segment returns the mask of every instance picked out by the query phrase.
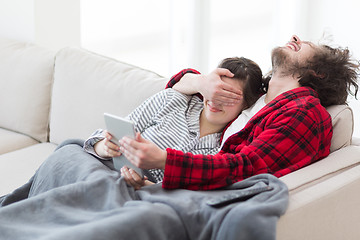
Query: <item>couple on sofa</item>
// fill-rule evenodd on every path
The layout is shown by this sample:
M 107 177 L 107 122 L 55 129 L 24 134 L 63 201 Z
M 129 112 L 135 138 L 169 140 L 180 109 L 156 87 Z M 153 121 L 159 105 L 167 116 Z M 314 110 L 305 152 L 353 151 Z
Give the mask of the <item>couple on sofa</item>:
M 354 86 L 356 96 L 358 90 L 357 79 L 359 68 L 359 64 L 351 59 L 348 49 L 334 48 L 324 45 L 316 45 L 307 41 L 302 41 L 299 37 L 294 35 L 284 47 L 277 47 L 272 52 L 272 71 L 264 80 L 266 93 L 258 99 L 253 106 L 239 107 L 238 113 L 243 112 L 224 131 L 221 151 L 217 154 L 202 154 L 180 151 L 167 146 L 162 149 L 153 143 L 142 138 L 139 133 L 135 140 L 125 137 L 120 142 L 120 148 L 110 142 L 111 137 L 108 133 L 103 141 L 96 142 L 95 147 L 101 156 L 106 157 L 116 156 L 122 152 L 133 164 L 145 169 L 164 169 L 156 181 L 162 181 L 162 186 L 169 189 L 182 188 L 197 190 L 204 190 L 220 188 L 260 173 L 268 173 L 280 177 L 312 163 L 327 156 L 329 152 L 332 134 L 332 128 L 331 117 L 324 108 L 331 105 L 345 104 L 351 87 Z M 258 85 L 250 92 L 245 92 L 242 87 L 235 88 L 236 84 L 223 80 L 236 78 L 229 68 L 220 65 L 218 69 L 205 76 L 192 69 L 184 70 L 173 77 L 167 85 L 180 92 L 189 95 L 199 93 L 204 96 L 204 114 L 207 108 L 220 112 L 228 105 L 239 105 L 249 96 L 259 96 L 261 90 Z M 148 183 L 146 179 L 142 179 L 133 171 L 123 167 L 122 172 L 128 184 L 133 186 L 137 189 Z M 251 82 L 256 83 L 260 79 L 249 75 L 247 83 Z M 158 172 L 153 171 L 154 176 L 159 176 Z M 252 65 L 253 69 L 258 70 L 258 66 Z M 225 122 L 220 129 L 226 127 Z
M 351 59 L 347 49 L 333 48 L 300 40 L 296 35 L 283 47 L 275 48 L 272 53 L 273 70 L 263 81 L 259 67 L 249 59 L 226 59 L 225 62 L 234 60 L 244 75 L 237 76 L 238 71 L 226 65 L 205 76 L 192 69 L 181 71 L 170 80 L 166 90 L 154 96 L 132 113 L 134 118 L 141 119 L 148 118 L 147 114 L 156 114 L 155 121 L 163 121 L 166 116 L 170 118 L 167 126 L 161 126 L 174 145 L 183 143 L 184 151 L 169 148 L 166 142 L 162 148 L 147 139 L 156 138 L 157 127 L 134 139 L 124 138 L 120 141 L 120 148 L 110 143 L 110 134 L 94 135 L 88 139 L 86 150 L 100 157 L 100 161 L 82 150 L 83 141 L 64 143 L 43 163 L 29 182 L 0 199 L 0 235 L 0 239 L 155 239 L 275 239 L 276 219 L 286 211 L 288 196 L 287 187 L 277 178 L 310 164 L 328 155 L 332 133 L 331 119 L 324 107 L 335 104 L 344 104 L 352 86 L 358 91 L 357 78 L 360 65 Z M 154 182 L 162 181 L 162 188 L 159 183 L 148 187 L 141 187 L 149 182 L 145 179 L 141 179 L 131 170 L 123 167 L 121 179 L 119 172 L 109 170 L 109 157 L 119 155 L 120 151 L 136 165 L 144 169 L 150 169 L 148 177 L 154 177 Z M 228 204 L 227 196 L 243 199 L 237 204 Z M 155 122 L 141 126 L 142 121 L 137 121 L 138 125 L 145 129 L 155 127 Z M 222 149 L 215 155 L 211 151 L 219 145 Z M 220 119 L 218 115 L 228 113 L 230 108 L 231 115 Z M 205 98 L 203 103 L 195 94 L 199 92 Z M 189 191 L 183 189 L 200 190 L 219 189 L 216 191 Z M 225 127 L 224 135 L 216 132 Z M 262 85 L 266 91 L 261 97 Z M 226 123 L 236 117 L 230 124 Z
M 146 179 L 150 178 L 155 182 L 162 182 L 162 187 L 168 189 L 181 188 L 195 190 L 207 190 L 221 188 L 255 175 L 269 173 L 277 177 L 283 176 L 327 156 L 329 152 L 332 134 L 331 118 L 324 107 L 337 104 L 344 104 L 352 86 L 357 94 L 358 87 L 357 82 L 359 64 L 351 59 L 348 49 L 334 48 L 324 45 L 318 45 L 305 41 L 294 35 L 285 46 L 275 48 L 272 52 L 272 62 L 273 68 L 270 74 L 263 80 L 260 68 L 251 60 L 243 58 L 228 58 L 215 70 L 208 75 L 203 75 L 192 69 L 186 69 L 175 75 L 169 82 L 167 87 L 175 89 L 163 91 L 147 101 L 130 115 L 143 135 L 137 134 L 136 139 L 124 138 L 120 140 L 120 148 L 111 142 L 111 135 L 105 131 L 97 132 L 85 142 L 84 149 L 103 159 L 123 154 L 135 165 L 144 169 L 149 169 L 148 176 L 142 179 L 133 171 L 124 167 L 121 171 L 127 183 L 136 189 L 151 183 Z M 155 123 L 146 123 L 144 119 L 148 120 L 150 114 L 168 126 L 161 126 L 165 137 L 156 140 L 157 128 L 144 130 Z M 199 92 L 204 98 L 203 104 L 198 96 L 190 96 Z M 230 116 L 218 117 L 229 112 Z M 261 96 L 263 87 L 266 93 Z M 171 115 L 171 119 L 163 120 Z

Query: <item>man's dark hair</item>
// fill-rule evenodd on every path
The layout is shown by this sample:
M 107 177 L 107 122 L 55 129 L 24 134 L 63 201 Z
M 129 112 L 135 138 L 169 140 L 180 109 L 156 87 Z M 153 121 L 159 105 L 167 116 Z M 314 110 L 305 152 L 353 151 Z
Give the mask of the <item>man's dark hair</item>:
M 349 94 L 356 96 L 359 88 L 357 81 L 359 74 L 359 61 L 355 60 L 351 58 L 350 51 L 346 48 L 333 48 L 327 45 L 321 45 L 315 49 L 315 55 L 302 66 L 291 66 L 288 72 L 292 72 L 294 76 L 299 76 L 299 82 L 301 86 L 307 86 L 312 88 L 318 93 L 321 104 L 325 107 L 333 105 L 346 104 L 346 101 Z M 264 90 L 267 91 L 268 83 L 271 78 L 272 73 L 270 72 L 264 79 Z
M 322 105 L 325 107 L 332 105 L 345 104 L 349 94 L 357 96 L 358 88 L 357 79 L 359 75 L 359 62 L 351 59 L 350 52 L 346 47 L 345 49 L 339 48 L 334 48 L 322 44 L 310 62 L 306 70 L 305 68 L 300 76 L 299 84 L 303 86 L 308 86 L 314 89 L 318 93 Z M 354 92 L 352 91 L 352 87 L 354 88 Z
M 264 92 L 262 89 L 262 72 L 259 66 L 253 61 L 249 59 L 242 57 L 234 57 L 230 58 L 226 58 L 219 64 L 218 68 L 224 68 L 230 70 L 234 74 L 233 78 L 244 82 L 243 89 L 243 94 L 244 98 L 245 108 L 248 108 L 252 106 Z

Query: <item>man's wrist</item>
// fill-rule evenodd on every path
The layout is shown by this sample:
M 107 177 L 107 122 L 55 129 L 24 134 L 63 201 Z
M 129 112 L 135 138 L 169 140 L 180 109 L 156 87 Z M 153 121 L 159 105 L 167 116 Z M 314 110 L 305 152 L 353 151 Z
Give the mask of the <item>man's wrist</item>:
M 200 85 L 199 80 L 199 74 L 191 73 L 187 73 L 183 75 L 180 81 L 173 86 L 173 90 L 174 89 L 184 94 L 191 95 L 198 93 L 198 89 Z
M 201 74 L 189 73 L 188 73 L 183 76 L 186 78 L 188 78 L 188 83 L 192 90 L 193 90 L 193 94 L 200 93 L 202 88 L 203 82 L 203 80 L 205 76 Z
M 161 162 L 161 166 L 160 164 L 159 169 L 163 169 L 164 170 L 166 165 L 167 155 L 167 151 L 165 150 L 161 150 L 161 158 L 160 156 Z
M 206 76 L 202 74 L 197 74 L 196 79 L 197 80 L 193 81 L 195 86 L 193 87 L 196 89 L 196 93 L 201 93 L 199 94 L 203 95 L 203 88 L 205 84 L 206 80 L 205 82 Z

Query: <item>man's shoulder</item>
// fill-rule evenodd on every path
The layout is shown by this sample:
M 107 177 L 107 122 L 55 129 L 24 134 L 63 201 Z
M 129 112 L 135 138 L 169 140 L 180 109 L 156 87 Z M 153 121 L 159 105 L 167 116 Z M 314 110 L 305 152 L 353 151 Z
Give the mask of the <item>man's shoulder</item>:
M 283 94 L 283 98 L 289 100 L 287 101 L 282 101 L 282 99 L 279 100 L 279 102 L 283 103 L 283 106 L 286 107 L 303 109 L 305 111 L 309 110 L 318 109 L 323 111 L 327 110 L 322 106 L 319 97 L 318 99 L 318 94 L 312 89 L 308 87 L 301 87 L 292 90 Z
M 311 94 L 307 95 L 304 95 L 297 98 L 295 98 L 291 101 L 287 102 L 282 108 L 282 114 L 284 114 L 284 112 L 292 112 L 297 115 L 300 119 L 305 119 L 303 120 L 304 122 L 307 118 L 310 122 L 316 121 L 315 122 L 323 124 L 326 122 L 331 123 L 331 117 L 330 115 L 325 108 L 321 104 L 319 99 L 318 97 Z

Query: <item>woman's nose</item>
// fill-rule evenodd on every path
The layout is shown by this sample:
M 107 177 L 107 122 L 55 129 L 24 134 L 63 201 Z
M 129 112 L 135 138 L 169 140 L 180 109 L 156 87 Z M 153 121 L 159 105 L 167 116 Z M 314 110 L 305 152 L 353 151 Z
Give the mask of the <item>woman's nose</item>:
M 212 107 L 220 109 L 221 108 L 222 104 L 217 103 L 210 101 L 207 102 L 212 106 Z

